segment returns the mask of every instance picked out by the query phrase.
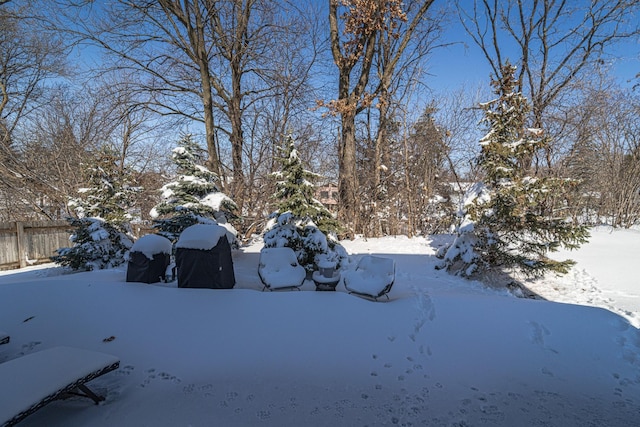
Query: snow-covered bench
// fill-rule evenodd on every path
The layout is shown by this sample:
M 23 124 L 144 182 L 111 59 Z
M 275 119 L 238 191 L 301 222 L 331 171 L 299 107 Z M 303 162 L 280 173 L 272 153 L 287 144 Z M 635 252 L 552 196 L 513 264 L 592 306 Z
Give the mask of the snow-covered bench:
M 6 333 L 2 331 L 0 331 L 0 345 L 9 343 L 10 339 L 10 336 Z
M 395 263 L 392 259 L 388 258 L 366 255 L 361 258 L 355 270 L 347 271 L 343 276 L 343 282 L 348 292 L 351 293 L 376 300 L 384 295 L 388 298 L 388 292 L 390 291 L 395 280 Z
M 304 267 L 300 266 L 294 251 L 290 248 L 286 247 L 279 247 L 275 248 L 263 248 L 261 251 L 258 270 L 259 276 L 263 284 L 265 289 L 273 290 L 278 289 L 298 289 L 303 284 L 306 277 L 306 272 Z
M 117 369 L 119 365 L 119 359 L 114 356 L 98 352 L 68 347 L 54 347 L 5 362 L 0 365 L 0 425 L 5 426 L 13 425 L 54 400 L 72 395 L 77 395 L 90 398 L 97 404 L 105 398 L 96 394 L 87 387 L 85 383 L 106 373 Z

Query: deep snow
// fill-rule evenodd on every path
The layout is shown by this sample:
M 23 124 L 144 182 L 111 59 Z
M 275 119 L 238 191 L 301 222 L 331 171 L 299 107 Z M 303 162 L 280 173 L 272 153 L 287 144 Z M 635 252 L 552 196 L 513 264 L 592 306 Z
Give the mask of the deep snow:
M 0 273 L 0 328 L 11 335 L 11 343 L 0 346 L 0 362 L 57 345 L 72 346 L 114 354 L 122 361 L 119 369 L 90 383 L 108 399 L 96 407 L 90 400 L 73 399 L 53 403 L 25 420 L 24 426 L 288 426 L 429 425 L 438 426 L 638 426 L 640 418 L 640 332 L 633 326 L 640 318 L 640 291 L 634 262 L 640 252 L 640 234 L 636 231 L 594 230 L 591 243 L 571 255 L 579 263 L 569 275 L 527 283 L 531 290 L 550 300 L 583 304 L 577 305 L 522 298 L 435 270 L 434 253 L 446 237 L 429 239 L 397 237 L 342 242 L 356 262 L 364 253 L 390 257 L 396 262 L 396 280 L 388 302 L 371 302 L 346 293 L 341 283 L 337 292 L 315 292 L 312 281 L 306 281 L 301 291 L 263 292 L 257 273 L 260 242 L 233 252 L 237 286 L 233 290 L 177 289 L 175 283 L 152 285 L 125 282 L 125 268 L 64 275 L 59 268 L 43 267 Z M 4 393 L 16 385 L 0 385 Z

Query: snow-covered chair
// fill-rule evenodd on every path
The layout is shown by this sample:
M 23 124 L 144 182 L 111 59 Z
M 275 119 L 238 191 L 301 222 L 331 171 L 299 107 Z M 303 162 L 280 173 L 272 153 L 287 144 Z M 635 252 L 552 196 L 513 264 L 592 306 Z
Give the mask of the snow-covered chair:
M 155 234 L 150 234 L 141 237 L 136 241 L 130 249 L 127 270 L 126 281 L 131 282 L 154 283 L 162 281 L 166 281 L 166 270 L 170 263 L 170 257 L 172 249 L 172 244 L 170 240 L 162 236 Z
M 299 289 L 302 285 L 306 277 L 306 272 L 304 267 L 300 266 L 294 251 L 290 248 L 286 247 L 278 247 L 276 248 L 263 248 L 261 251 L 258 269 L 259 276 L 264 286 L 263 290 L 267 289 L 271 290 L 294 289 Z
M 395 263 L 392 259 L 388 258 L 366 255 L 360 259 L 355 270 L 350 270 L 343 274 L 343 283 L 348 292 L 364 297 L 376 300 L 385 295 L 387 298 L 395 280 Z
M 9 343 L 10 339 L 10 335 L 2 331 L 0 331 L 0 345 Z
M 54 347 L 17 358 L 0 364 L 0 391 L 2 395 L 0 402 L 0 425 L 5 426 L 13 425 L 53 401 L 73 395 L 86 397 L 92 400 L 97 404 L 105 399 L 88 388 L 86 383 L 100 376 L 118 368 L 120 362 L 117 357 L 104 353 L 69 347 Z

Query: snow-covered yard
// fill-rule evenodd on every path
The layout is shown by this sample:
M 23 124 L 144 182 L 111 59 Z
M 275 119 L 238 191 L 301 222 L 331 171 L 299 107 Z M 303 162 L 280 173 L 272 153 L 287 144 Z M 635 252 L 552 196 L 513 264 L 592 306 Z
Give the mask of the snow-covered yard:
M 363 426 L 367 425 L 492 426 L 628 426 L 640 424 L 640 284 L 637 277 L 640 231 L 595 230 L 590 243 L 571 256 L 579 262 L 570 275 L 527 283 L 531 290 L 553 302 L 516 298 L 512 295 L 436 271 L 434 254 L 441 240 L 390 238 L 349 241 L 343 243 L 356 260 L 365 253 L 394 258 L 396 265 L 396 280 L 388 302 L 371 302 L 346 293 L 342 283 L 336 292 L 315 292 L 313 283 L 307 280 L 300 291 L 264 292 L 257 274 L 260 242 L 233 252 L 237 285 L 233 290 L 178 289 L 175 283 L 151 285 L 125 282 L 125 268 L 67 275 L 50 266 L 0 273 L 0 328 L 11 335 L 10 343 L 0 346 L 0 362 L 60 344 L 114 354 L 122 361 L 118 370 L 92 381 L 93 388 L 107 396 L 106 401 L 96 407 L 90 400 L 73 399 L 54 402 L 23 421 L 25 426 Z M 14 384 L 0 384 L 1 394 L 9 393 Z

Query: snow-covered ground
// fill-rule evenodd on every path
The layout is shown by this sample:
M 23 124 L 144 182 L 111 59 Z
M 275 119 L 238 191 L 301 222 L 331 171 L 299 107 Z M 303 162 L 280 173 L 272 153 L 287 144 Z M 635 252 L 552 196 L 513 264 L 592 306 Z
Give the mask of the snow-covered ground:
M 571 258 L 579 263 L 567 276 L 552 279 L 538 280 L 529 284 L 538 294 L 552 301 L 564 302 L 603 307 L 627 317 L 635 327 L 640 328 L 640 248 L 640 229 L 619 230 L 608 227 L 598 227 L 591 230 L 590 242 L 577 251 L 561 251 L 553 255 L 561 259 Z
M 0 329 L 11 334 L 11 343 L 0 346 L 0 362 L 53 346 L 65 345 L 114 354 L 122 361 L 119 369 L 89 383 L 108 398 L 100 406 L 78 398 L 52 403 L 25 420 L 24 426 L 361 426 L 370 425 L 459 426 L 627 426 L 640 424 L 640 284 L 637 278 L 640 232 L 596 229 L 590 243 L 571 255 L 579 263 L 569 275 L 526 283 L 530 289 L 550 301 L 523 299 L 435 270 L 435 252 L 444 237 L 431 239 L 396 237 L 343 242 L 355 261 L 364 254 L 392 257 L 396 263 L 396 280 L 388 302 L 371 302 L 346 293 L 341 283 L 336 292 L 316 292 L 310 280 L 298 291 L 263 292 L 257 273 L 260 243 L 233 252 L 237 285 L 233 290 L 178 289 L 175 284 L 150 285 L 125 282 L 125 269 L 62 275 L 60 269 L 49 266 L 0 273 Z M 19 385 L 0 384 L 1 396 Z

